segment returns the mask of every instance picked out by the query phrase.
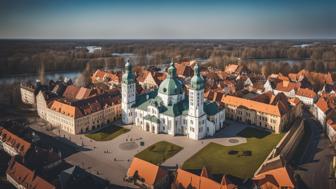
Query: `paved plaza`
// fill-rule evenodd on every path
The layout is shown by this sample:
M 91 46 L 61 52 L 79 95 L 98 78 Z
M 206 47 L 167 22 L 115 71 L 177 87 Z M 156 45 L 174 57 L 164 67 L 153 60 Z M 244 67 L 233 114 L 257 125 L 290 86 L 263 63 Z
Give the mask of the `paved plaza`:
M 123 181 L 123 179 L 134 155 L 138 153 L 151 145 L 160 141 L 167 141 L 183 147 L 183 149 L 175 155 L 165 161 L 162 165 L 167 166 L 182 166 L 183 163 L 194 154 L 211 142 L 214 142 L 226 146 L 239 145 L 237 144 L 246 143 L 246 139 L 241 137 L 235 137 L 237 133 L 244 129 L 246 125 L 236 123 L 232 123 L 221 130 L 213 137 L 197 141 L 189 139 L 185 136 L 172 136 L 165 134 L 154 134 L 143 131 L 140 128 L 133 125 L 122 125 L 119 121 L 114 124 L 131 129 L 130 131 L 110 141 L 95 141 L 86 137 L 83 135 L 71 135 L 54 128 L 53 133 L 49 133 L 55 136 L 59 136 L 60 140 L 70 141 L 78 146 L 82 146 L 84 150 L 73 154 L 67 157 L 66 161 L 72 164 L 80 166 L 89 172 L 103 178 L 108 180 L 112 183 L 118 185 L 131 187 L 131 185 Z M 41 127 L 42 123 L 40 123 L 32 127 L 40 127 L 40 131 L 42 131 Z M 144 146 L 140 146 L 140 142 L 144 142 Z

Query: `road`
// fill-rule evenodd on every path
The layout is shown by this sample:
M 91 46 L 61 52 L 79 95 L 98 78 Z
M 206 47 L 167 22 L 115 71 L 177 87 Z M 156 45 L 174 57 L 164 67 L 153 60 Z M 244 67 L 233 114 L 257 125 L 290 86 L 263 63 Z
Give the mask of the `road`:
M 334 151 L 331 145 L 329 140 L 322 131 L 320 123 L 313 118 L 312 115 L 305 111 L 304 116 L 306 119 L 305 123 L 305 127 L 307 127 L 311 130 L 311 134 L 308 143 L 299 163 L 298 167 L 295 173 L 300 176 L 299 189 L 335 189 L 336 187 L 335 180 L 330 179 L 330 169 L 332 157 Z

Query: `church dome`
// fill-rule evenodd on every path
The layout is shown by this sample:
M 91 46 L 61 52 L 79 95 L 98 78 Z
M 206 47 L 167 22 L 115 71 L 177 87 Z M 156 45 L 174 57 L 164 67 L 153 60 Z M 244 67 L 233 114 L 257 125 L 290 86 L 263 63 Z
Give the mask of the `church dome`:
M 177 78 L 176 73 L 176 68 L 175 68 L 173 63 L 172 62 L 170 66 L 168 69 L 168 77 L 160 84 L 158 92 L 162 94 L 169 95 L 174 95 L 183 94 L 183 86 L 181 81 Z
M 191 80 L 191 88 L 195 90 L 199 90 L 204 89 L 204 80 L 200 73 L 200 69 L 197 63 L 194 68 L 194 75 Z

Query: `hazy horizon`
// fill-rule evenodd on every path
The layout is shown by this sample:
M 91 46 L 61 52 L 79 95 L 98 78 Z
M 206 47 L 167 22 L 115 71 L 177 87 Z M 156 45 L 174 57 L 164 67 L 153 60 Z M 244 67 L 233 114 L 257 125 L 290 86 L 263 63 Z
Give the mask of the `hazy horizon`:
M 206 1 L 196 0 L 179 1 L 175 0 L 160 2 L 152 0 L 138 1 L 134 0 L 114 1 L 102 0 L 98 1 L 80 0 L 65 0 L 53 1 L 33 0 L 29 1 L 21 0 L 2 0 L 0 4 L 0 39 L 83 39 L 138 40 L 164 39 L 173 40 L 179 39 L 196 40 L 214 40 L 265 39 L 292 40 L 336 39 L 336 1 L 328 0 L 315 1 L 293 0 L 274 1 L 270 0 L 258 0 L 254 1 L 242 0 L 210 0 Z

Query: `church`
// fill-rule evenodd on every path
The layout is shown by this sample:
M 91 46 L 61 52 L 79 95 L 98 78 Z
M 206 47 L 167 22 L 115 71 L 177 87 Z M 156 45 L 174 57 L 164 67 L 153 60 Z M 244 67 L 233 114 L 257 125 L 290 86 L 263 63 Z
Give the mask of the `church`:
M 189 95 L 185 95 L 185 86 L 181 80 L 177 77 L 176 70 L 173 62 L 169 65 L 167 78 L 160 84 L 158 89 L 145 94 L 137 95 L 136 92 L 136 80 L 132 70 L 131 64 L 128 61 L 125 65 L 125 71 L 122 77 L 122 122 L 125 124 L 134 124 L 145 131 L 157 134 L 162 133 L 174 136 L 179 135 L 184 135 L 191 139 L 198 140 L 209 136 L 213 136 L 215 132 L 223 127 L 225 119 L 225 110 L 214 102 L 206 101 L 204 99 L 204 93 L 205 83 L 200 71 L 200 67 L 196 64 L 194 67 L 194 75 L 191 79 L 190 83 L 190 87 L 188 91 Z

